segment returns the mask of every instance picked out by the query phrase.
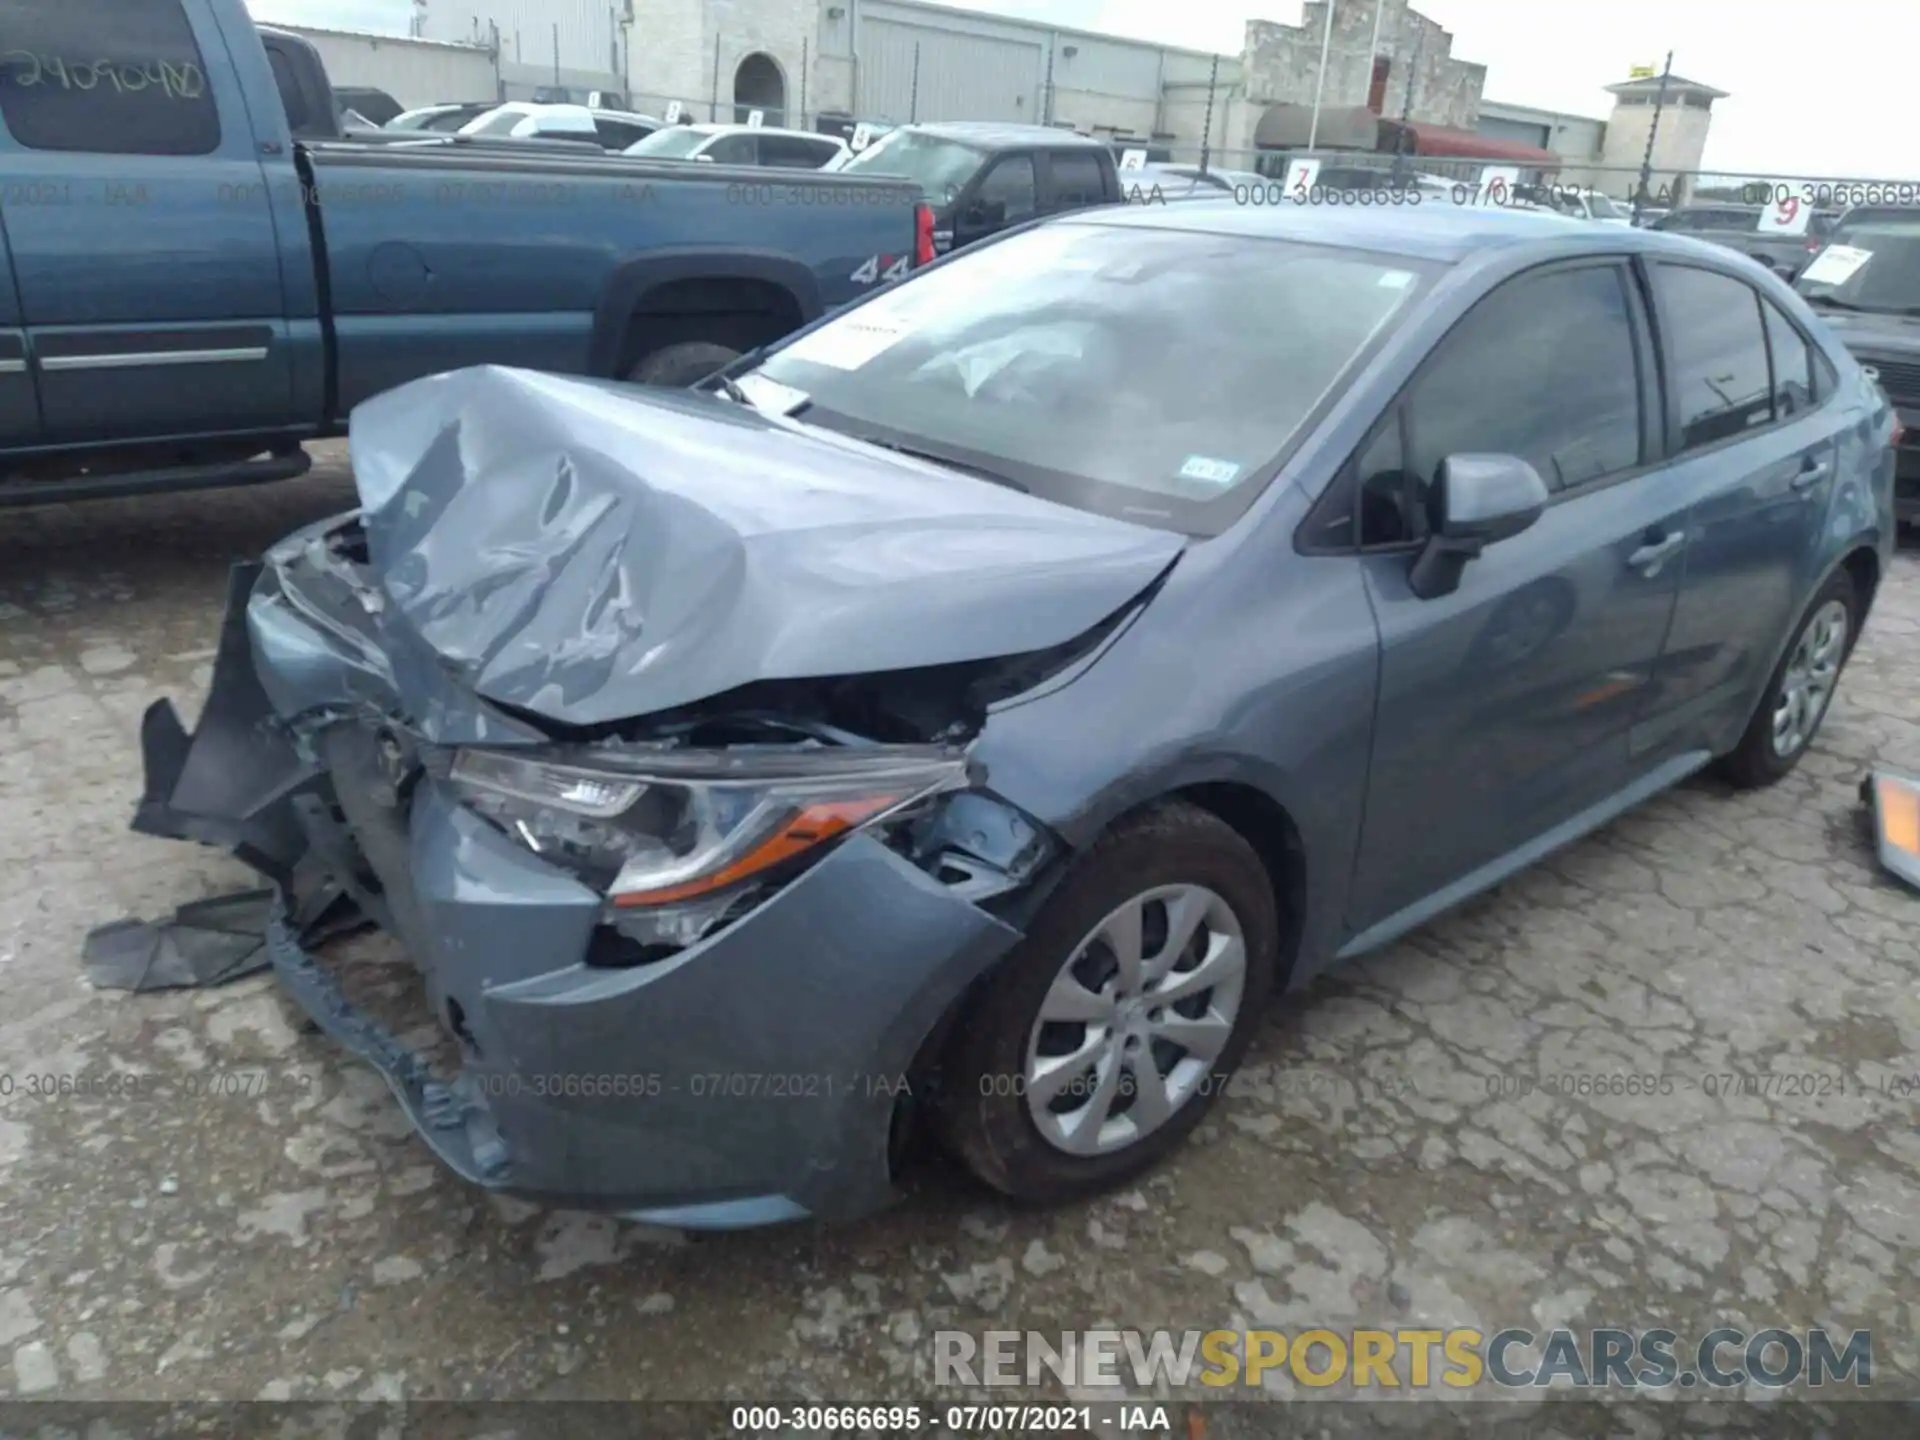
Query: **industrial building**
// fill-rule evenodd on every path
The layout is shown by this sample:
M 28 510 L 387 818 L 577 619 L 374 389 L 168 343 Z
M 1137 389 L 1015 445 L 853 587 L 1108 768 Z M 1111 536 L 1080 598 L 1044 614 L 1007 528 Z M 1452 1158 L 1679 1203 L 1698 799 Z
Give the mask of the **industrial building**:
M 769 124 L 813 124 L 830 117 L 888 122 L 966 118 L 1033 122 L 1158 143 L 1191 160 L 1204 151 L 1222 165 L 1250 165 L 1261 151 L 1404 149 L 1427 155 L 1491 158 L 1543 168 L 1610 166 L 1618 154 L 1646 146 L 1646 81 L 1617 85 L 1614 122 L 1487 103 L 1485 67 L 1454 55 L 1452 34 L 1403 0 L 1335 0 L 1329 21 L 1327 0 L 1306 0 L 1300 25 L 1249 20 L 1238 56 L 1170 47 L 911 0 L 414 0 L 411 41 L 385 40 L 382 62 L 360 71 L 327 55 L 339 83 L 381 85 L 407 105 L 454 99 L 525 98 L 553 88 L 626 92 L 631 108 L 659 114 L 676 101 L 695 118 L 736 118 L 758 109 Z M 1658 162 L 1674 170 L 1697 168 L 1714 90 L 1675 81 L 1686 118 L 1661 125 Z M 463 71 L 463 85 L 491 92 L 448 91 L 446 50 L 452 46 L 487 56 L 485 67 Z M 396 46 L 418 47 L 419 84 L 361 78 L 390 70 Z

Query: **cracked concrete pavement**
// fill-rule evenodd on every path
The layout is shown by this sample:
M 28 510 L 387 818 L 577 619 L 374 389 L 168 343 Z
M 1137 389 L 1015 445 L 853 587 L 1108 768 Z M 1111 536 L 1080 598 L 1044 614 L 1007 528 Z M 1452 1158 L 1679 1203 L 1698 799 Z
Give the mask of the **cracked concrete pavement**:
M 894 1398 L 926 1381 L 935 1329 L 1410 1325 L 1667 1327 L 1696 1336 L 1717 1325 L 1872 1328 L 1881 1393 L 1920 1374 L 1920 1138 L 1906 1078 L 1920 1073 L 1920 900 L 1877 873 L 1857 820 L 1856 783 L 1873 757 L 1920 769 L 1920 559 L 1901 557 L 1812 755 L 1775 791 L 1737 796 L 1700 781 L 1659 799 L 1527 875 L 1271 1011 L 1238 1083 L 1189 1147 L 1134 1190 L 1048 1214 L 1010 1210 L 936 1162 L 903 1205 L 866 1225 L 698 1238 L 485 1198 L 442 1170 L 412 1137 L 373 1072 L 292 1026 L 263 977 L 212 992 L 133 996 L 90 990 L 78 962 L 88 927 L 245 884 L 246 872 L 215 854 L 128 833 L 140 779 L 136 722 L 151 699 L 173 693 L 191 717 L 208 680 L 226 568 L 300 522 L 346 507 L 352 495 L 337 445 L 308 479 L 278 487 L 18 512 L 0 517 L 0 970 L 0 1148 L 0 1394 L 41 1398 Z M 192 1085 L 192 1099 L 31 1094 L 49 1078 L 117 1071 Z M 1548 1076 L 1669 1076 L 1648 1094 L 1544 1094 Z M 1782 1077 L 1739 1094 L 1709 1076 Z

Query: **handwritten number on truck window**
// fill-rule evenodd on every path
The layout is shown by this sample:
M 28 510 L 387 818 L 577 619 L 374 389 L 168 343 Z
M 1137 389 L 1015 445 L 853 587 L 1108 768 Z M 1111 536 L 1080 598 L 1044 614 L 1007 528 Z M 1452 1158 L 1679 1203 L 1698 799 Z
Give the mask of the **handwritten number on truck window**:
M 155 61 L 142 64 L 108 61 L 69 61 L 58 55 L 46 55 L 15 49 L 0 56 L 7 65 L 16 67 L 11 82 L 22 89 L 44 84 L 62 90 L 87 92 L 105 86 L 115 93 L 138 93 L 152 88 L 172 99 L 197 100 L 205 94 L 205 76 L 195 63 Z

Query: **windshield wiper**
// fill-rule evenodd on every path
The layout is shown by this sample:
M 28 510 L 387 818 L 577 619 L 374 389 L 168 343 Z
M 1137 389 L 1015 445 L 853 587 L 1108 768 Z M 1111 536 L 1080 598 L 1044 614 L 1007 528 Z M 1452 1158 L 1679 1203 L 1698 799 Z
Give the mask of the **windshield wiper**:
M 908 457 L 925 461 L 980 478 L 1024 494 L 1030 493 L 1029 488 L 1008 476 L 922 449 L 875 437 L 847 432 L 854 438 L 866 444 Z
M 732 376 L 724 370 L 714 374 L 699 382 L 696 389 L 717 389 L 730 401 L 753 408 L 750 397 Z

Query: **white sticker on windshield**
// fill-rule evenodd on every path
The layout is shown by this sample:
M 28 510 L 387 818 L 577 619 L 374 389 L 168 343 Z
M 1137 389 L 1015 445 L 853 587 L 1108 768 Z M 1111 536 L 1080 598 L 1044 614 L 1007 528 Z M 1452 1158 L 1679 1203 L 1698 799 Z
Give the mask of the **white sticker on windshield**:
M 845 370 L 858 369 L 896 343 L 908 333 L 906 326 L 865 320 L 850 316 L 832 322 L 798 340 L 783 352 L 784 357 Z
M 1178 474 L 1183 478 L 1220 486 L 1229 485 L 1240 471 L 1241 467 L 1235 463 L 1198 455 L 1187 456 Z
M 810 398 L 806 392 L 771 380 L 757 374 L 749 374 L 739 378 L 737 383 L 741 392 L 746 395 L 753 408 L 772 415 L 788 415 L 806 403 Z
M 1830 244 L 1801 272 L 1800 279 L 1820 284 L 1839 285 L 1843 283 L 1868 263 L 1874 255 L 1872 251 L 1842 244 Z
M 1411 272 L 1391 271 L 1382 274 L 1376 284 L 1381 288 L 1402 289 L 1409 285 L 1414 278 Z

